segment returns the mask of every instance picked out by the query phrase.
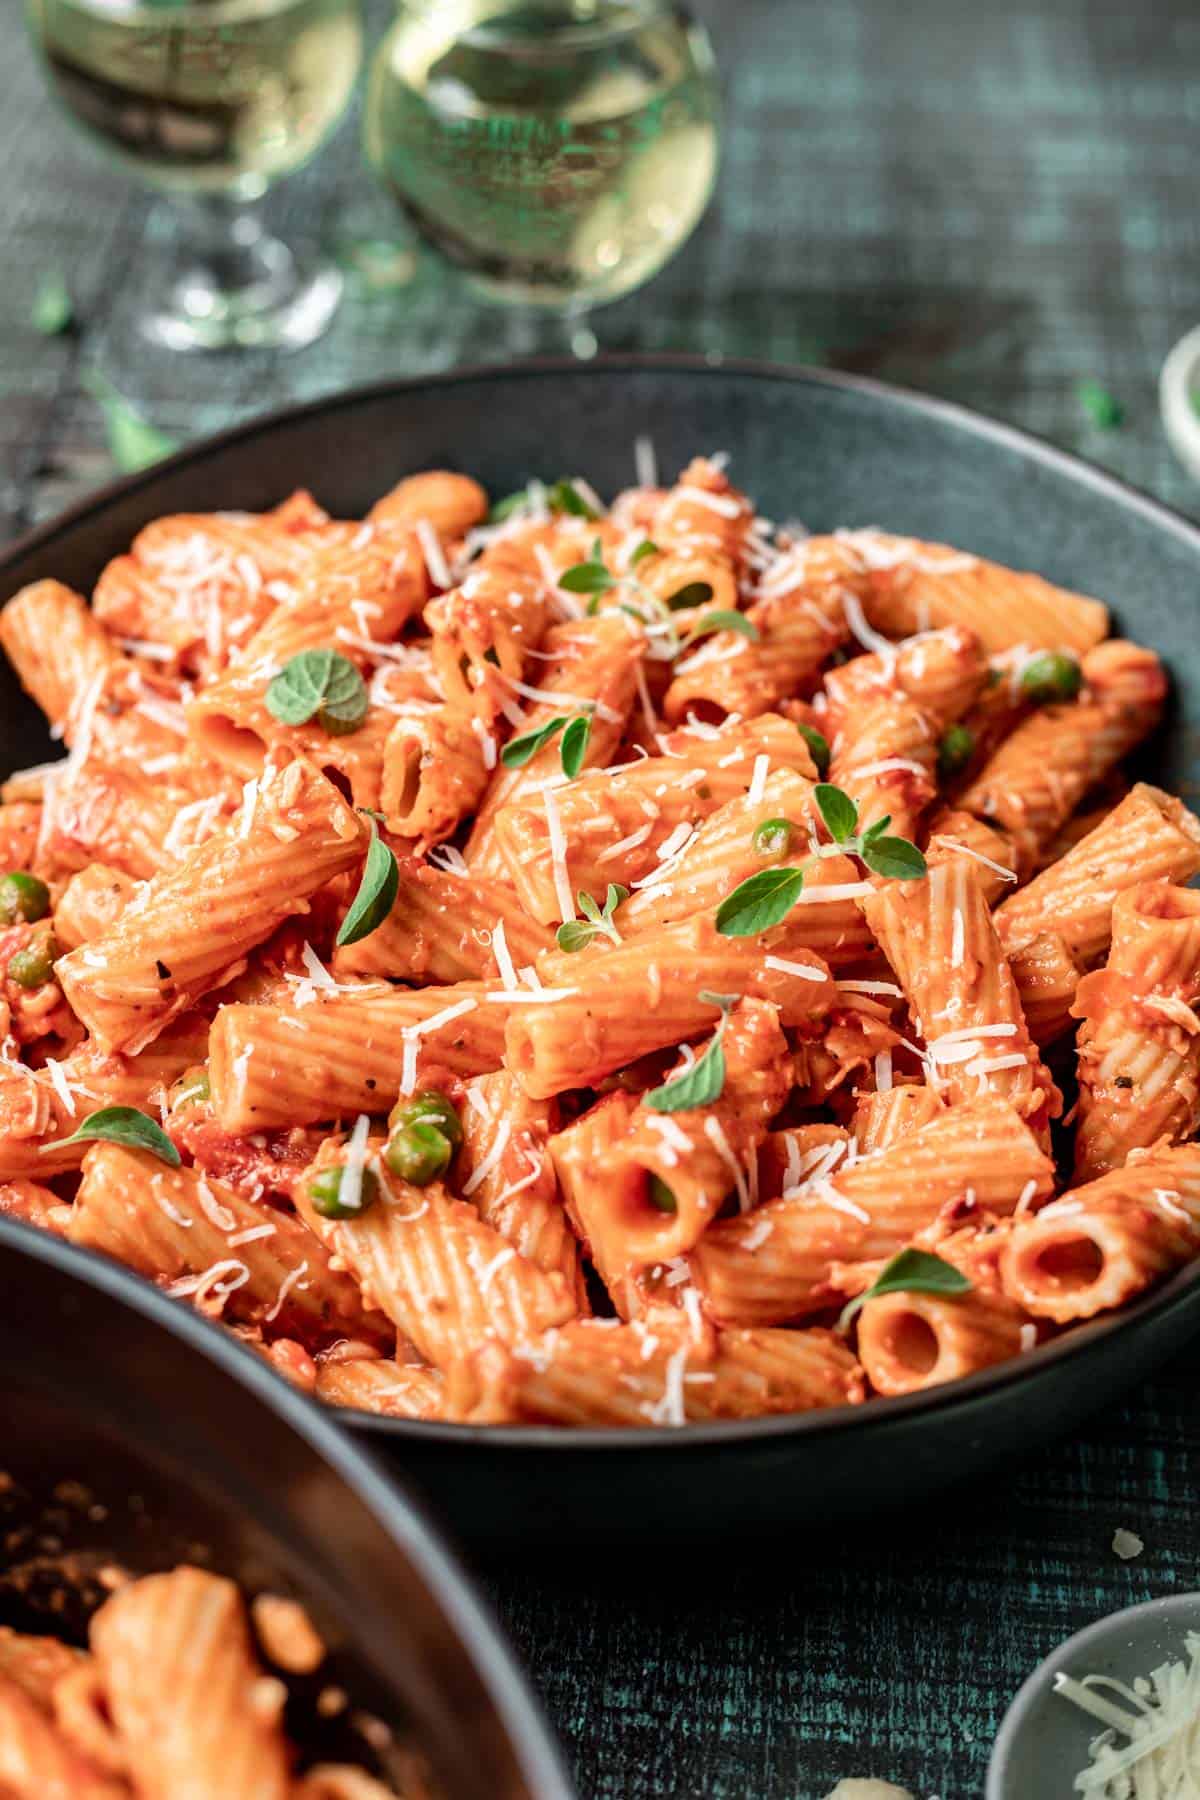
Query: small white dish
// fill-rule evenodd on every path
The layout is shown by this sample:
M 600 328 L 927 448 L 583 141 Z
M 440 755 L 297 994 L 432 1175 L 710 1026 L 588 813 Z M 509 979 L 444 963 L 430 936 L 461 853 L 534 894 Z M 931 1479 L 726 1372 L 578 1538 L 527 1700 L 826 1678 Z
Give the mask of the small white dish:
M 1196 479 L 1200 480 L 1200 400 L 1200 325 L 1177 342 L 1164 361 L 1159 384 L 1160 410 L 1168 439 L 1178 459 Z
M 1089 1765 L 1089 1745 L 1103 1726 L 1054 1690 L 1054 1676 L 1061 1672 L 1074 1676 L 1105 1675 L 1130 1684 L 1168 1659 L 1187 1661 L 1185 1638 L 1188 1632 L 1200 1630 L 1200 1593 L 1192 1592 L 1153 1600 L 1104 1617 L 1066 1641 L 1034 1671 L 1019 1690 L 1003 1720 L 989 1762 L 985 1800 L 1073 1800 L 1075 1776 Z

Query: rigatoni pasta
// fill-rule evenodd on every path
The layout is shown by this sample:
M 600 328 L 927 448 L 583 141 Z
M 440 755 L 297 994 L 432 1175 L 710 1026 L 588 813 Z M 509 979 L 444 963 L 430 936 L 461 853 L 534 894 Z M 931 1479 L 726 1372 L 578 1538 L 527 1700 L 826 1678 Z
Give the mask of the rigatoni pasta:
M 868 528 L 809 536 L 762 519 L 718 458 L 695 458 L 670 486 L 632 488 L 607 508 L 585 481 L 532 482 L 493 515 L 471 477 L 433 470 L 401 480 L 359 520 L 332 520 L 304 490 L 264 514 L 189 514 L 148 523 L 86 597 L 49 579 L 22 590 L 0 614 L 0 642 L 69 751 L 62 762 L 13 774 L 0 793 L 0 1210 L 110 1256 L 214 1317 L 318 1399 L 411 1421 L 659 1427 L 841 1405 L 924 1389 L 1029 1353 L 1073 1319 L 1120 1306 L 1200 1250 L 1193 1171 L 1200 1081 L 1199 823 L 1178 799 L 1122 775 L 1119 763 L 1160 721 L 1167 679 L 1154 653 L 1109 633 L 1105 603 L 952 548 Z M 129 1692 L 118 1623 L 148 1635 L 151 1592 L 100 1628 L 113 1729 L 129 1742 L 102 1782 L 175 1753 Z M 165 1611 L 233 1619 L 230 1599 L 187 1579 L 156 1591 Z M 271 1721 L 244 1739 L 267 1794 L 287 1760 Z M 1 1704 L 28 1700 L 0 1654 Z M 1073 1128 L 1074 1175 L 1064 1183 L 1059 1133 Z

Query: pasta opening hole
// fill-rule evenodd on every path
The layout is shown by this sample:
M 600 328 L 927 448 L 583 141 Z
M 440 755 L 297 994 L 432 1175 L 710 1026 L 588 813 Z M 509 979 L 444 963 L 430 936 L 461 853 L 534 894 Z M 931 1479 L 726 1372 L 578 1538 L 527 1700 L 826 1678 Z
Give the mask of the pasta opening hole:
M 728 715 L 726 709 L 711 699 L 702 696 L 688 702 L 687 711 L 687 719 L 693 718 L 704 724 L 719 726 L 724 724 Z
M 932 1372 L 940 1357 L 940 1345 L 936 1332 L 926 1319 L 916 1312 L 906 1310 L 897 1314 L 891 1323 L 888 1335 L 890 1349 L 897 1362 L 907 1371 L 918 1376 L 925 1376 Z
M 1039 1250 L 1033 1265 L 1037 1274 L 1060 1290 L 1081 1290 L 1090 1286 L 1099 1278 L 1104 1266 L 1103 1252 L 1092 1239 L 1084 1236 L 1055 1238 Z
M 353 804 L 353 793 L 351 783 L 343 771 L 333 766 L 323 766 L 321 772 L 339 792 L 347 804 Z
M 389 811 L 403 818 L 416 806 L 419 792 L 422 749 L 418 741 L 409 741 L 403 746 L 402 761 L 398 770 L 394 769 L 388 774 L 399 775 L 398 788 L 393 791 L 389 785 Z

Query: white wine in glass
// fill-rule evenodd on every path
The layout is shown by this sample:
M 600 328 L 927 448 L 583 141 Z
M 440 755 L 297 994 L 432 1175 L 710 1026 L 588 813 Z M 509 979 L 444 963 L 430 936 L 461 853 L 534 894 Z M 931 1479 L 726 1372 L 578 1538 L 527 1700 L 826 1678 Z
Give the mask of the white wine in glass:
M 172 348 L 214 348 L 229 344 L 299 345 L 324 330 L 341 294 L 341 276 L 324 263 L 306 267 L 288 247 L 264 233 L 247 205 L 313 155 L 337 123 L 350 99 L 363 54 L 360 0 L 90 0 L 27 0 L 28 21 L 54 95 L 78 126 L 133 175 L 187 203 L 192 241 L 167 275 L 168 291 L 148 297 L 141 320 L 145 335 Z
M 427 240 L 493 298 L 572 312 L 619 297 L 652 277 L 688 238 L 706 209 L 717 167 L 719 108 L 714 64 L 707 35 L 679 7 L 655 0 L 401 0 L 396 21 L 374 60 L 367 99 L 366 148 L 371 165 Z

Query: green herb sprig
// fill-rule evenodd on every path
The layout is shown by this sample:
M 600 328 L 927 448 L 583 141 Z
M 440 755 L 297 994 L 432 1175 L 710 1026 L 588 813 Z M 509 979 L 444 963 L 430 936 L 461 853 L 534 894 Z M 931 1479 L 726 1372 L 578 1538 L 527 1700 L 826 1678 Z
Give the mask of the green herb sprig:
M 342 947 L 356 943 L 377 930 L 389 914 L 395 901 L 399 884 L 399 869 L 395 855 L 380 837 L 373 817 L 370 826 L 371 838 L 360 884 L 351 906 L 341 924 L 336 937 L 337 946 Z
M 722 901 L 715 918 L 719 934 L 732 937 L 754 936 L 778 924 L 797 902 L 803 890 L 805 870 L 822 857 L 841 854 L 856 856 L 873 874 L 892 879 L 918 879 L 926 875 L 926 861 L 918 848 L 903 837 L 885 835 L 891 816 L 884 816 L 860 833 L 858 809 L 851 797 L 832 784 L 822 783 L 813 788 L 816 804 L 833 843 L 815 847 L 812 857 L 799 866 L 763 870 L 747 878 Z
M 316 717 L 318 723 L 329 735 L 340 736 L 354 732 L 363 724 L 368 708 L 368 692 L 358 669 L 345 656 L 328 649 L 312 649 L 293 655 L 268 685 L 265 696 L 266 706 L 275 718 L 288 725 L 301 725 Z
M 508 768 L 522 768 L 547 744 L 562 731 L 563 735 L 560 749 L 562 770 L 571 779 L 575 779 L 581 771 L 590 741 L 593 713 L 589 711 L 574 715 L 557 715 L 535 729 L 512 739 L 504 746 L 500 754 L 501 763 Z
M 558 586 L 569 592 L 591 595 L 595 601 L 618 585 L 617 579 L 604 564 L 601 540 L 598 536 L 594 541 L 589 558 L 562 571 L 558 578 Z M 595 611 L 594 602 L 589 611 Z
M 708 990 L 701 990 L 698 996 L 701 1002 L 715 1006 L 720 1010 L 721 1017 L 712 1040 L 703 1054 L 685 1072 L 644 1095 L 644 1104 L 655 1112 L 668 1113 L 696 1109 L 710 1104 L 721 1096 L 726 1078 L 726 1064 L 722 1044 L 722 1040 L 729 1013 L 737 1002 L 738 996 L 718 994 Z
M 628 897 L 629 889 L 619 884 L 609 884 L 603 907 L 599 907 L 592 897 L 581 890 L 576 895 L 577 904 L 585 919 L 567 920 L 557 929 L 556 942 L 559 949 L 569 954 L 583 949 L 599 935 L 605 936 L 614 944 L 622 941 L 613 919 L 614 910 Z
M 852 1320 L 869 1300 L 891 1293 L 905 1291 L 955 1296 L 970 1291 L 973 1284 L 960 1270 L 936 1255 L 909 1246 L 891 1258 L 869 1288 L 849 1302 L 840 1315 L 837 1325 L 838 1331 L 845 1332 Z
M 589 520 L 595 520 L 599 515 L 596 510 L 579 490 L 572 479 L 561 478 L 547 488 L 539 482 L 533 482 L 496 502 L 489 512 L 489 524 L 499 524 L 533 509 L 536 498 L 540 496 L 551 511 L 564 513 Z
M 181 1167 L 181 1158 L 178 1149 L 159 1124 L 139 1109 L 127 1106 L 111 1106 L 98 1110 L 87 1116 L 73 1134 L 58 1143 L 71 1144 L 93 1141 L 106 1141 L 125 1147 L 149 1152 L 171 1167 Z

